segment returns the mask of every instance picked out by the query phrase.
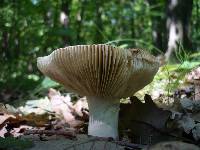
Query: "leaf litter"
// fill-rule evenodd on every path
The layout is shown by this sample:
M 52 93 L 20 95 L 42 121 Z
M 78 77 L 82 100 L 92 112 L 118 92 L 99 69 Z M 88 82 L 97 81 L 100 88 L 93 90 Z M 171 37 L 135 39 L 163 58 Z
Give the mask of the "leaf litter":
M 48 97 L 37 100 L 27 101 L 26 105 L 15 108 L 13 106 L 6 104 L 0 104 L 0 137 L 17 137 L 17 139 L 31 139 L 35 145 L 31 149 L 42 147 L 44 147 L 48 142 L 56 144 L 60 140 L 65 139 L 63 142 L 69 141 L 67 145 L 60 146 L 60 150 L 68 147 L 75 148 L 82 138 L 82 145 L 85 145 L 86 149 L 89 148 L 98 149 L 98 141 L 102 141 L 102 139 L 97 138 L 95 143 L 90 137 L 86 136 L 89 116 L 89 112 L 86 97 L 81 97 L 75 102 L 73 102 L 69 94 L 64 96 L 58 91 L 54 89 L 49 89 Z M 121 104 L 120 108 L 119 119 L 120 141 L 123 142 L 118 145 L 115 140 L 114 146 L 120 149 L 127 147 L 131 149 L 137 148 L 140 149 L 159 142 L 170 140 L 175 140 L 198 144 L 200 137 L 199 106 L 200 106 L 198 101 L 194 101 L 187 97 L 181 98 L 173 98 L 173 103 L 167 107 L 162 107 L 160 104 L 160 100 L 152 100 L 151 96 L 146 95 L 143 102 L 136 97 L 130 97 L 130 103 Z M 100 147 L 106 143 L 113 143 L 108 139 L 104 140 Z M 85 143 L 90 143 L 87 147 Z M 131 144 L 132 143 L 139 144 L 137 145 Z M 113 145 L 108 147 L 111 149 Z

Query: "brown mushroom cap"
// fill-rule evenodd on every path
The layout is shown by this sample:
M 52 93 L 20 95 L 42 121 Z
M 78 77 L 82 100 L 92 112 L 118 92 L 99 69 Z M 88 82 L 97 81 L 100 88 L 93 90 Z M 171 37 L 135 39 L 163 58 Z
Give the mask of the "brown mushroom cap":
M 63 48 L 58 49 L 53 52 L 49 55 L 44 57 L 39 57 L 37 61 L 38 68 L 46 75 L 52 79 L 64 85 L 66 89 L 81 95 L 92 96 L 110 97 L 121 98 L 132 96 L 136 92 L 152 81 L 154 76 L 158 70 L 159 66 L 159 61 L 155 57 L 140 49 L 123 49 L 111 46 L 109 45 L 99 44 L 97 45 L 83 45 L 71 46 Z

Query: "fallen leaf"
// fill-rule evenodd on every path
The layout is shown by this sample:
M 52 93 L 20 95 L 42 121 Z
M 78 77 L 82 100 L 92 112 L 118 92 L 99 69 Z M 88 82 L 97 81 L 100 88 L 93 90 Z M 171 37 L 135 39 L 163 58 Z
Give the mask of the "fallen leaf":
M 193 129 L 192 132 L 193 136 L 196 141 L 199 141 L 200 139 L 200 123 L 197 123 Z
M 87 97 L 82 97 L 84 98 L 80 98 L 73 106 L 75 112 L 81 117 L 84 115 L 84 113 L 83 115 L 84 110 L 88 110 L 89 108 L 88 109 L 88 104 L 86 98 Z
M 166 136 L 161 134 L 161 132 L 166 132 L 169 130 L 166 126 L 166 124 L 169 118 L 170 118 L 171 112 L 157 107 L 155 103 L 154 104 L 150 96 L 146 95 L 145 96 L 145 103 L 143 103 L 136 97 L 132 97 L 130 98 L 131 102 L 131 104 L 121 104 L 120 108 L 119 117 L 119 124 L 120 130 L 124 130 L 129 129 L 129 131 L 127 134 L 131 136 L 132 142 L 136 143 L 149 144 L 154 143 L 167 138 Z
M 181 119 L 177 121 L 178 125 L 178 128 L 183 128 L 183 129 L 188 135 L 191 131 L 195 126 L 195 123 L 193 119 L 191 117 L 183 115 Z
M 59 92 L 54 89 L 50 89 L 48 94 L 52 109 L 56 114 L 56 115 L 62 119 L 71 127 L 79 128 L 84 125 L 85 121 L 87 121 L 89 117 L 88 116 L 88 112 L 86 111 L 84 111 L 88 109 L 87 101 L 86 103 L 86 98 L 80 98 L 73 106 L 73 104 L 69 95 L 65 96 L 62 96 L 60 92 Z
M 120 122 L 121 120 L 124 124 L 128 123 L 127 124 L 131 125 L 131 122 L 136 121 L 138 121 L 146 123 L 151 125 L 160 130 L 166 130 L 166 123 L 169 118 L 171 114 L 171 112 L 157 107 L 155 103 L 154 104 L 150 96 L 146 95 L 145 96 L 145 103 L 143 103 L 136 97 L 131 97 L 130 100 L 131 100 L 131 104 L 121 104 L 120 109 Z
M 154 145 L 148 147 L 142 150 L 200 150 L 198 149 L 200 148 L 195 145 L 182 142 L 178 141 L 170 141 L 168 142 L 164 142 L 158 143 Z

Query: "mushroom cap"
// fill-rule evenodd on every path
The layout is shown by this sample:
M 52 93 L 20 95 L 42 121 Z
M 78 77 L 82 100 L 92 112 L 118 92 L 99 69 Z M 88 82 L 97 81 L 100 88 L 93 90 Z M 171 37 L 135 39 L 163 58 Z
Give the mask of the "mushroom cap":
M 200 67 L 196 67 L 198 68 L 193 69 L 191 72 L 186 75 L 186 80 L 187 82 L 200 85 Z
M 49 55 L 44 57 L 39 57 L 37 60 L 37 65 L 40 71 L 44 74 L 48 76 L 52 79 L 64 85 L 67 90 L 77 93 L 81 95 L 89 96 L 112 97 L 119 98 L 123 98 L 131 96 L 136 92 L 152 81 L 154 76 L 159 68 L 159 62 L 155 57 L 144 51 L 140 49 L 123 49 L 109 45 L 99 44 L 95 45 L 83 45 L 71 46 L 63 48 L 58 49 L 54 51 Z

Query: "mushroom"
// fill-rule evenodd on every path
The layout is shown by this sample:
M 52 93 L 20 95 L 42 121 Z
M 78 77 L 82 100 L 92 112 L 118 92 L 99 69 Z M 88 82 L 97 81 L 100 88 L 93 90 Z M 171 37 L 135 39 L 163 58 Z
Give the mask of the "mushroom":
M 118 138 L 118 117 L 120 101 L 120 98 L 125 98 L 131 96 L 136 92 L 151 82 L 159 67 L 159 61 L 155 57 L 144 51 L 139 49 L 123 49 L 103 44 L 96 45 L 83 45 L 71 46 L 55 50 L 50 55 L 43 57 L 39 57 L 37 60 L 37 65 L 40 71 L 54 80 L 64 85 L 67 90 L 86 96 L 88 101 L 90 118 L 89 119 L 88 134 L 93 136 Z
M 196 100 L 200 101 L 200 67 L 198 67 L 194 69 L 186 76 L 186 81 L 194 85 L 194 90 L 195 92 L 194 95 L 195 93 L 194 100 L 198 101 Z

